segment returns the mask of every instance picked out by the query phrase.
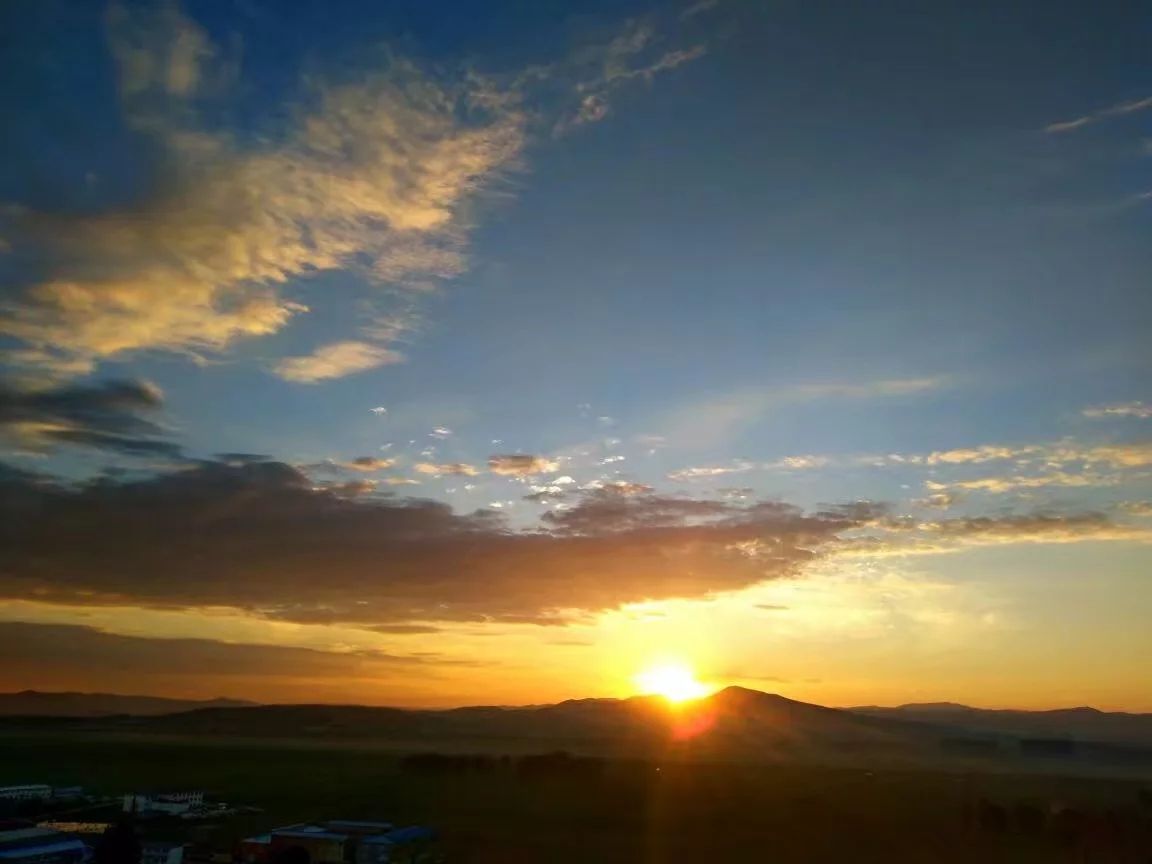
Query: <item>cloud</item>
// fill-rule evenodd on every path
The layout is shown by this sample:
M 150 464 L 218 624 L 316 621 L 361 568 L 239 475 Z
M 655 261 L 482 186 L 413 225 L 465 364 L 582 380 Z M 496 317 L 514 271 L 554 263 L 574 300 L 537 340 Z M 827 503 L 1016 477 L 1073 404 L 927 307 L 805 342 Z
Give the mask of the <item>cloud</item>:
M 109 45 L 119 71 L 122 118 L 155 158 L 141 167 L 144 186 L 135 197 L 99 212 L 51 211 L 13 205 L 5 207 L 0 245 L 33 264 L 0 315 L 0 334 L 14 341 L 3 357 L 8 364 L 63 378 L 89 373 L 101 362 L 152 349 L 200 357 L 225 351 L 240 340 L 270 336 L 311 311 L 295 295 L 303 282 L 324 271 L 349 271 L 363 284 L 386 287 L 363 302 L 362 319 L 346 337 L 264 366 L 292 382 L 314 383 L 402 361 L 394 343 L 418 318 L 417 305 L 428 292 L 466 271 L 478 200 L 522 166 L 525 143 L 536 130 L 587 123 L 605 117 L 613 94 L 631 81 L 644 82 L 702 56 L 704 46 L 662 46 L 652 22 L 632 22 L 605 43 L 585 46 L 552 64 L 491 76 L 466 67 L 426 69 L 393 53 L 341 75 L 303 77 L 294 93 L 237 132 L 220 126 L 245 88 L 237 57 L 230 57 L 174 2 L 151 8 L 115 4 L 108 17 Z M 323 293 L 313 293 L 311 304 L 330 302 Z
M 793 470 L 816 469 L 828 466 L 831 461 L 828 457 L 807 455 L 785 457 L 762 467 Z
M 340 463 L 342 467 L 352 470 L 363 472 L 373 472 L 393 467 L 396 463 L 395 459 L 382 458 L 367 456 L 352 459 L 350 462 Z
M 112 16 L 112 46 L 121 70 L 125 114 L 131 126 L 159 152 L 152 186 L 131 203 L 97 214 L 15 211 L 7 241 L 41 264 L 0 321 L 0 329 L 62 373 L 80 371 L 101 360 L 149 348 L 196 354 L 222 350 L 237 339 L 274 334 L 307 308 L 284 294 L 289 282 L 321 271 L 347 269 L 412 297 L 466 267 L 467 226 L 461 208 L 516 162 L 523 145 L 525 117 L 513 98 L 499 99 L 493 82 L 475 74 L 434 76 L 396 57 L 342 80 L 309 80 L 306 92 L 281 112 L 291 120 L 282 135 L 245 139 L 201 122 L 199 107 L 210 96 L 203 73 L 215 52 L 201 29 L 170 5 L 155 14 L 117 10 Z M 373 311 L 360 339 L 324 345 L 309 355 L 286 359 L 274 369 L 291 381 L 313 382 L 398 361 L 399 355 L 387 346 L 396 329 Z
M 1143 419 L 1152 418 L 1152 405 L 1141 401 L 1132 401 L 1132 402 L 1090 407 L 1082 411 L 1083 416 L 1096 419 L 1112 417 L 1129 417 Z
M 651 20 L 634 20 L 627 23 L 621 33 L 606 43 L 585 48 L 549 70 L 549 74 L 561 80 L 574 82 L 572 87 L 575 98 L 575 107 L 563 113 L 553 126 L 553 136 L 563 135 L 580 126 L 601 121 L 610 113 L 612 99 L 616 91 L 628 83 L 639 80 L 649 84 L 658 75 L 700 58 L 706 54 L 706 46 L 700 44 L 684 48 L 669 49 L 655 52 L 651 49 L 660 41 Z M 542 69 L 528 71 L 529 76 L 542 74 Z
M 425 635 L 442 632 L 442 628 L 434 626 L 421 624 L 382 624 L 378 625 L 372 625 L 366 628 L 374 632 L 392 635 Z
M 1029 544 L 1069 544 L 1085 542 L 1123 542 L 1152 543 L 1152 531 L 1115 522 L 1100 512 L 1057 514 L 1037 512 L 987 517 L 964 517 L 932 521 L 920 521 L 908 518 L 883 520 L 870 526 L 870 533 L 845 540 L 836 553 L 849 556 L 880 557 L 946 554 L 972 548 Z
M 715 477 L 752 471 L 758 467 L 755 463 L 742 461 L 731 465 L 721 466 L 691 466 L 671 472 L 667 475 L 668 479 L 679 481 Z
M 171 639 L 112 634 L 89 626 L 8 621 L 0 623 L 0 654 L 6 657 L 5 680 L 10 687 L 33 686 L 78 690 L 97 677 L 108 686 L 133 692 L 131 688 L 170 692 L 174 680 L 184 686 L 221 688 L 205 695 L 217 695 L 221 691 L 247 696 L 246 686 L 255 680 L 274 689 L 301 687 L 288 697 L 302 702 L 317 691 L 307 685 L 315 681 L 377 682 L 408 678 L 417 669 L 422 678 L 463 664 L 480 665 L 473 661 L 414 654 L 391 654 L 375 650 L 333 651 L 264 644 L 223 642 L 207 639 Z
M 1123 512 L 1136 517 L 1152 517 L 1152 501 L 1134 501 L 1130 502 L 1122 502 L 1117 506 Z
M 217 58 L 217 51 L 204 30 L 181 13 L 177 5 L 171 2 L 130 10 L 118 2 L 109 6 L 108 21 L 109 39 L 119 65 L 121 91 L 130 97 L 153 94 L 184 98 L 195 96 L 203 85 L 211 62 Z
M 215 454 L 214 458 L 219 461 L 227 463 L 242 464 L 256 462 L 271 461 L 274 457 L 264 454 L 257 454 L 241 452 L 227 452 Z
M 375 491 L 378 485 L 376 480 L 359 479 L 337 483 L 324 484 L 324 488 L 340 496 L 352 498 L 369 494 Z
M 163 407 L 163 393 L 154 385 L 145 381 L 115 380 L 98 384 L 36 388 L 22 388 L 0 380 L 0 435 L 24 449 L 46 453 L 62 446 L 79 446 L 135 456 L 179 456 L 181 447 L 166 439 L 168 431 L 153 419 Z
M 363 456 L 348 460 L 341 460 L 329 459 L 322 462 L 303 465 L 298 466 L 300 470 L 310 474 L 318 473 L 335 474 L 346 472 L 370 473 L 391 468 L 396 464 L 397 460 L 393 458 L 382 458 L 370 456 Z
M 771 409 L 785 405 L 824 400 L 852 400 L 907 397 L 934 392 L 946 386 L 947 378 L 937 377 L 897 378 L 850 382 L 815 382 L 768 388 L 752 387 L 739 389 L 717 396 L 713 396 L 678 407 L 650 424 L 658 429 L 662 438 L 680 447 L 694 447 L 708 449 L 724 445 L 762 420 Z
M 1049 487 L 1064 487 L 1069 488 L 1117 485 L 1127 479 L 1120 475 L 1107 475 L 1093 472 L 1077 473 L 1056 471 L 1038 475 L 1018 475 L 996 476 L 946 482 L 934 481 L 926 481 L 927 488 L 939 492 L 943 490 L 953 489 L 1001 494 L 1022 489 L 1033 489 Z
M 970 545 L 980 545 L 1004 543 L 1066 543 L 1087 540 L 1123 540 L 1134 539 L 1146 541 L 1152 538 L 1148 533 L 1114 523 L 1105 514 L 1090 512 L 1068 515 L 1033 514 L 992 517 L 972 517 L 921 523 L 918 530 L 945 540 L 959 540 Z
M 1054 134 L 1070 132 L 1101 121 L 1107 118 L 1126 115 L 1146 110 L 1152 108 L 1152 97 L 1147 97 L 1130 101 L 1118 103 L 1097 111 L 1071 120 L 1054 122 L 1045 127 L 1046 132 Z
M 476 467 L 466 463 L 434 463 L 422 462 L 414 465 L 412 469 L 421 474 L 434 475 L 477 476 L 479 472 Z
M 645 484 L 628 481 L 616 481 L 602 484 L 601 488 L 607 491 L 626 496 L 646 494 L 652 493 L 655 491 L 653 487 Z
M 165 608 L 225 606 L 276 619 L 370 624 L 435 623 L 439 621 L 529 621 L 562 624 L 571 610 L 602 610 L 632 602 L 704 595 L 792 575 L 843 532 L 863 524 L 852 511 L 832 511 L 809 515 L 781 503 L 736 504 L 600 490 L 587 493 L 568 509 L 547 514 L 540 531 L 512 531 L 491 511 L 458 514 L 444 503 L 417 499 L 348 498 L 322 488 L 288 465 L 272 462 L 237 464 L 200 462 L 184 469 L 144 479 L 115 478 L 72 488 L 14 471 L 0 476 L 0 598 L 35 598 L 38 602 L 95 605 L 146 605 Z
M 917 378 L 883 379 L 856 383 L 819 383 L 799 385 L 789 391 L 798 398 L 849 398 L 853 399 L 913 395 L 939 390 L 947 383 L 942 377 L 921 377 Z
M 809 455 L 788 456 L 775 461 L 759 463 L 742 460 L 729 465 L 709 466 L 692 466 L 676 470 L 666 475 L 670 479 L 679 481 L 703 479 L 760 470 L 806 470 L 822 468 L 832 464 L 832 459 L 828 457 Z
M 916 457 L 907 457 L 904 461 L 920 461 L 929 465 L 976 464 L 992 461 L 1015 459 L 1038 452 L 1038 448 L 1032 447 L 1012 447 L 985 445 L 980 447 L 956 449 L 944 451 L 935 451 L 922 458 Z
M 386 347 L 358 340 L 349 340 L 322 346 L 309 355 L 283 358 L 274 365 L 274 372 L 281 378 L 300 383 L 313 383 L 357 373 L 384 366 L 403 362 L 403 354 Z
M 1090 444 L 1063 441 L 1054 443 L 1022 446 L 1012 448 L 986 447 L 930 454 L 926 457 L 899 457 L 898 462 L 911 464 L 954 465 L 1001 460 L 1014 461 L 1017 467 L 1031 472 L 1017 470 L 1010 473 L 975 478 L 925 481 L 928 489 L 938 492 L 953 489 L 987 492 L 997 494 L 1016 490 L 1049 487 L 1099 487 L 1125 484 L 1146 475 L 1130 470 L 1152 466 L 1152 442 L 1143 441 L 1102 444 Z
M 493 474 L 511 476 L 527 476 L 536 474 L 554 472 L 559 470 L 559 463 L 544 456 L 527 454 L 497 454 L 489 457 L 488 465 Z
M 719 0 L 701 0 L 685 8 L 680 14 L 681 20 L 687 20 L 702 14 L 711 10 L 718 6 Z
M 1104 465 L 1115 467 L 1136 467 L 1152 464 L 1152 442 L 1142 441 L 1103 443 L 1080 442 L 1066 439 L 1060 441 L 1011 445 L 986 445 L 933 452 L 926 454 L 893 454 L 861 458 L 864 464 L 876 465 L 895 464 L 899 465 L 956 466 L 1002 461 L 1016 462 L 1021 465 L 1045 466 L 1051 468 L 1077 463 Z
M 961 497 L 957 494 L 946 492 L 936 492 L 921 499 L 915 499 L 912 503 L 922 507 L 944 510 L 948 509 L 954 505 Z
M 582 534 L 596 534 L 678 526 L 697 520 L 708 520 L 746 512 L 743 508 L 736 508 L 726 502 L 663 496 L 652 493 L 629 494 L 616 488 L 603 487 L 583 492 L 578 506 L 567 509 L 551 511 L 542 515 L 542 521 L 564 532 Z
M 1088 446 L 1082 449 L 1070 448 L 1057 451 L 1056 458 L 1068 461 L 1082 461 L 1090 463 L 1103 463 L 1119 468 L 1141 467 L 1152 465 L 1152 441 L 1135 442 Z

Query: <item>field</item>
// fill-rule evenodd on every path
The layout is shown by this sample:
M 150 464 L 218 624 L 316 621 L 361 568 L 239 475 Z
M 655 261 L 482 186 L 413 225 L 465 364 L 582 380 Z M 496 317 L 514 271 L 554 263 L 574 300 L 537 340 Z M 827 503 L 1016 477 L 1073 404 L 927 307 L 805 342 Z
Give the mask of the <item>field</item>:
M 95 793 L 118 794 L 132 790 L 200 788 L 234 804 L 259 806 L 265 812 L 238 816 L 221 825 L 198 829 L 202 838 L 225 850 L 240 837 L 286 823 L 325 818 L 360 818 L 432 825 L 443 833 L 442 847 L 451 862 L 664 862 L 742 860 L 786 862 L 1000 862 L 1147 861 L 1147 810 L 1139 811 L 1140 784 L 1134 781 L 930 772 L 605 762 L 584 770 L 524 774 L 514 761 L 489 760 L 467 771 L 412 772 L 396 754 L 381 751 L 303 746 L 90 739 L 26 735 L 0 737 L 0 783 L 39 782 L 82 785 Z M 1092 838 L 1087 828 L 1072 835 L 973 825 L 975 808 L 981 799 L 1013 808 L 1027 803 L 1046 810 L 1057 801 L 1084 814 L 1121 814 L 1123 824 L 1107 836 Z M 1084 858 L 1084 843 L 1095 843 L 1090 858 Z

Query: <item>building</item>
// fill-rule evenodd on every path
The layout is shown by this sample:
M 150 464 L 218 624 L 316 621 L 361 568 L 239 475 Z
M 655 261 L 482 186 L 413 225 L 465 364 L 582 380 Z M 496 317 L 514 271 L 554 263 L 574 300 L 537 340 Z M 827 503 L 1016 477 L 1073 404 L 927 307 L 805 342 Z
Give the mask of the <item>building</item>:
M 412 826 L 407 828 L 396 829 L 384 835 L 365 837 L 354 851 L 353 864 L 394 864 L 394 862 L 415 860 L 414 851 L 426 845 L 435 839 L 435 833 L 430 829 L 418 826 Z
M 286 828 L 272 832 L 270 850 L 273 858 L 289 848 L 298 847 L 306 851 L 312 864 L 342 864 L 345 860 L 345 848 L 349 839 L 348 835 L 327 830 L 323 827 L 307 825 L 297 828 Z
M 53 787 L 52 792 L 52 798 L 56 800 L 72 800 L 84 798 L 85 796 L 83 788 L 79 786 L 69 786 L 65 787 Z
M 88 859 L 88 847 L 80 840 L 50 829 L 36 828 L 26 828 L 0 832 L 0 861 L 4 864 L 81 864 Z
M 397 828 L 392 823 L 354 820 L 332 820 L 324 823 L 294 825 L 276 829 L 268 833 L 244 839 L 240 842 L 236 856 L 240 864 L 267 864 L 291 848 L 304 849 L 313 864 L 386 864 L 411 858 L 413 850 L 419 850 L 436 838 L 433 829 L 416 826 Z
M 0 800 L 8 801 L 49 800 L 53 797 L 53 788 L 46 784 L 26 784 L 0 787 Z
M 127 813 L 180 815 L 202 806 L 204 801 L 204 793 L 200 791 L 153 793 L 134 793 L 125 795 L 123 799 L 123 811 Z
M 101 835 L 109 828 L 111 823 L 103 822 L 92 822 L 64 820 L 51 820 L 38 823 L 36 827 L 49 829 L 64 833 L 73 834 Z
M 142 844 L 141 851 L 141 864 L 184 864 L 185 843 L 174 841 L 147 841 Z

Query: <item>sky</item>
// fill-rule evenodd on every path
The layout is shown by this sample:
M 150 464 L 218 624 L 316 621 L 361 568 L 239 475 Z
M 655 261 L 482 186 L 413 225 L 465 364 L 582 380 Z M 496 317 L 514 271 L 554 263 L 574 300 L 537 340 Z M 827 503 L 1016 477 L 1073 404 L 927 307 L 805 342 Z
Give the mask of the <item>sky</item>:
M 1152 19 L 1140 4 L 751 2 L 345 2 L 245 0 L 87 3 L 22 0 L 0 10 L 0 474 L 0 687 L 392 705 L 522 704 L 630 694 L 652 664 L 682 662 L 709 686 L 742 685 L 831 706 L 947 701 L 1027 709 L 1081 705 L 1152 713 L 1152 290 L 1152 77 L 1146 61 Z

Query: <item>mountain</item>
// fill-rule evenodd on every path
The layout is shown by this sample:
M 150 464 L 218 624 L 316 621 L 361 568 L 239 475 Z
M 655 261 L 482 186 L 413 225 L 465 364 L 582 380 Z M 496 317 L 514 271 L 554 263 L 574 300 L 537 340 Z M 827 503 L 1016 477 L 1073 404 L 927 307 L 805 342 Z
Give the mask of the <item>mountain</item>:
M 913 721 L 872 717 L 792 700 L 776 695 L 732 686 L 695 702 L 672 707 L 660 697 L 640 696 L 623 699 L 584 699 L 531 707 L 473 707 L 443 710 L 425 710 L 339 705 L 272 705 L 237 707 L 206 706 L 178 713 L 154 711 L 152 716 L 80 717 L 60 721 L 79 732 L 125 732 L 186 736 L 255 739 L 300 739 L 343 744 L 359 742 L 407 750 L 537 752 L 561 749 L 583 754 L 673 757 L 770 761 L 800 758 L 832 759 L 863 754 L 887 754 L 935 751 L 938 732 Z M 45 722 L 23 717 L 9 722 L 41 729 Z
M 1152 769 L 1152 715 L 1109 714 L 1086 708 L 1039 712 L 984 710 L 948 703 L 845 709 L 829 708 L 745 688 L 729 687 L 702 699 L 674 706 L 657 696 L 571 700 L 552 705 L 513 707 L 483 706 L 438 710 L 320 704 L 258 705 L 221 700 L 198 702 L 101 694 L 9 694 L 0 698 L 0 722 L 6 730 L 67 732 L 80 735 L 155 735 L 202 740 L 310 742 L 318 746 L 377 747 L 401 752 L 522 754 L 564 751 L 579 755 L 642 759 L 754 763 L 801 762 L 847 765 L 950 766 L 962 771 L 981 766 L 1030 770 Z
M 182 712 L 203 708 L 241 708 L 257 704 L 239 700 L 226 699 L 200 700 L 183 700 L 149 696 L 70 692 L 46 692 L 28 690 L 14 693 L 0 693 L 0 716 L 83 717 L 97 717 L 119 715 L 152 716 Z
M 845 709 L 861 716 L 889 719 L 900 719 L 962 728 L 975 732 L 1016 737 L 1062 738 L 1118 744 L 1152 746 L 1152 714 L 1105 712 L 1089 707 L 1082 707 L 1037 711 L 981 709 L 953 703 L 914 703 L 893 707 L 868 706 Z

